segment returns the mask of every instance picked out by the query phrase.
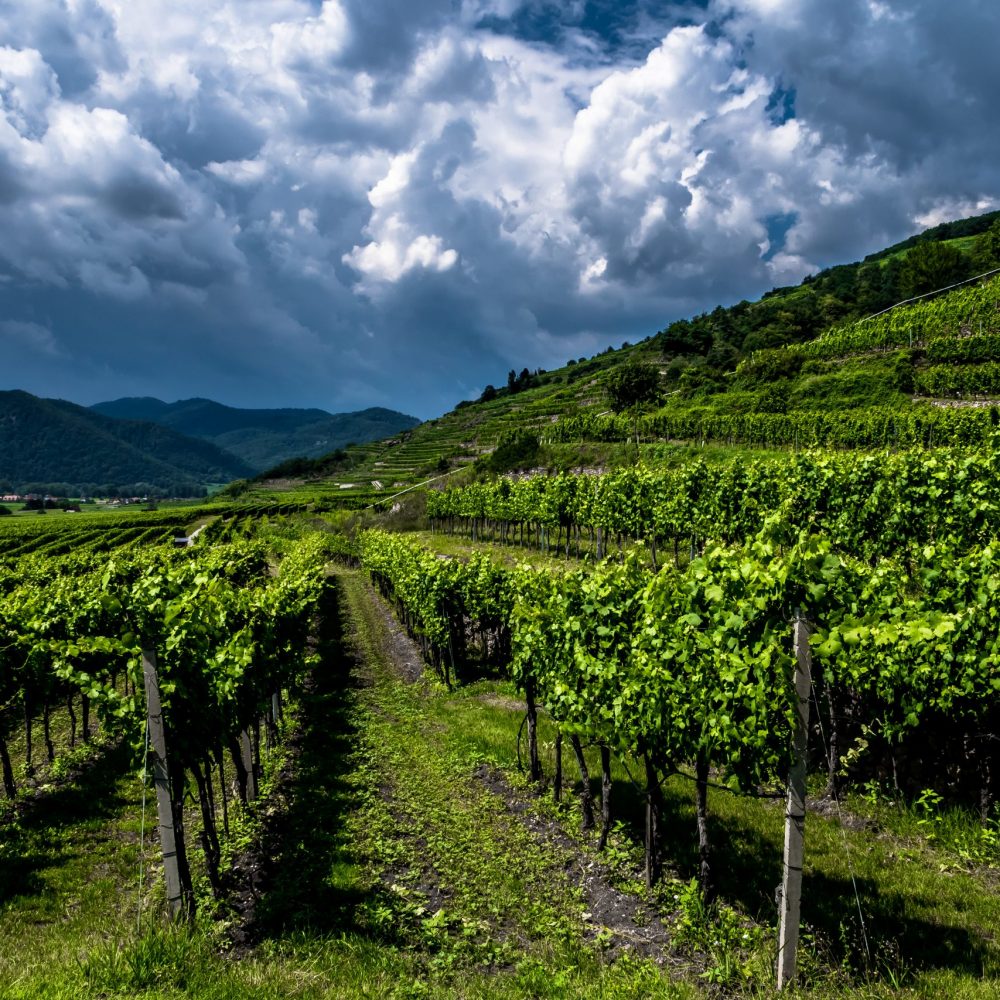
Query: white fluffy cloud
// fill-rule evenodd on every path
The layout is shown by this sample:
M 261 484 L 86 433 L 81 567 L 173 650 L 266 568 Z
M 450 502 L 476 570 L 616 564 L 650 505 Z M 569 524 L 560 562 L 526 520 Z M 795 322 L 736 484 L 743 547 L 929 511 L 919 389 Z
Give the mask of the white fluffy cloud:
M 445 248 L 439 236 L 418 231 L 406 221 L 405 214 L 409 200 L 411 178 L 420 149 L 393 158 L 386 175 L 369 190 L 368 199 L 375 211 L 365 231 L 374 238 L 363 245 L 356 245 L 349 254 L 343 256 L 344 261 L 369 279 L 369 289 L 372 282 L 394 282 L 416 267 L 439 272 L 450 270 L 458 260 L 458 253 L 453 248 Z
M 869 252 L 943 218 L 994 207 L 1000 199 L 1000 135 L 991 127 L 998 72 L 991 46 L 1000 12 L 986 0 L 947 10 L 912 0 L 731 0 L 655 5 L 642 0 L 560 5 L 528 0 L 424 0 L 402 6 L 378 0 L 33 0 L 0 2 L 0 295 L 4 338 L 12 352 L 7 384 L 80 398 L 128 394 L 215 395 L 236 403 L 321 405 L 337 409 L 383 402 L 430 417 L 515 366 L 547 364 L 654 331 L 673 318 L 799 279 L 810 270 Z

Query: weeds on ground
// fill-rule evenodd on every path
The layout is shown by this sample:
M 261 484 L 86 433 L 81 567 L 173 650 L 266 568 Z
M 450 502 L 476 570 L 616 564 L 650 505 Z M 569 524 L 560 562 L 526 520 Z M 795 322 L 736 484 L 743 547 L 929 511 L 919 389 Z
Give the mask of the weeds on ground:
M 686 882 L 675 882 L 673 892 L 667 891 L 676 908 L 673 914 L 674 944 L 683 951 L 703 956 L 705 968 L 700 977 L 710 983 L 726 985 L 770 982 L 773 978 L 771 949 L 765 940 L 765 928 L 740 915 L 731 907 L 719 902 L 707 903 L 696 878 Z

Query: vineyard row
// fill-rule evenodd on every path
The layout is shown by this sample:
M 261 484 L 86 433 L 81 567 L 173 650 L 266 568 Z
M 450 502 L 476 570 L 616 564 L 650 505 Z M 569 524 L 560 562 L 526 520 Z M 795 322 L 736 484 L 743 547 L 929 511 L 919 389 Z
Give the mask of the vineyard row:
M 660 785 L 669 774 L 692 772 L 699 789 L 699 815 L 703 817 L 709 774 L 749 793 L 773 787 L 787 779 L 798 702 L 793 683 L 793 622 L 808 622 L 818 725 L 811 735 L 815 759 L 824 760 L 828 789 L 836 792 L 846 756 L 857 781 L 891 772 L 906 791 L 936 787 L 942 794 L 978 804 L 986 817 L 992 811 L 996 748 L 1000 739 L 1000 598 L 996 548 L 990 545 L 963 555 L 940 547 L 914 568 L 883 560 L 874 567 L 833 552 L 827 542 L 805 537 L 783 550 L 761 539 L 738 549 L 711 544 L 682 570 L 669 565 L 653 573 L 636 557 L 563 572 L 502 565 L 486 554 L 450 561 L 398 535 L 369 530 L 359 538 L 360 562 L 423 646 L 447 683 L 484 666 L 506 673 L 525 695 L 530 746 L 538 708 L 544 708 L 569 740 L 581 770 L 585 822 L 594 822 L 582 744 L 601 746 L 603 781 L 608 789 L 611 753 L 639 761 L 650 815 L 647 855 L 650 872 L 657 871 Z M 703 881 L 709 881 L 707 827 L 698 822 Z M 604 795 L 602 844 L 611 821 Z M 533 776 L 541 776 L 535 748 L 529 754 Z
M 436 529 L 465 530 L 479 538 L 486 532 L 504 542 L 524 541 L 525 530 L 539 542 L 570 554 L 588 531 L 598 558 L 608 552 L 614 539 L 643 540 L 650 546 L 655 567 L 658 550 L 671 546 L 674 556 L 707 538 L 740 544 L 766 531 L 777 542 L 792 542 L 802 530 L 826 537 L 835 549 L 868 559 L 917 552 L 925 545 L 944 541 L 964 549 L 983 544 L 1000 533 L 1000 453 L 990 447 L 971 455 L 949 451 L 830 455 L 800 453 L 784 459 L 737 460 L 714 466 L 697 459 L 675 469 L 628 468 L 599 476 L 564 474 L 517 479 L 500 478 L 427 494 L 427 513 Z

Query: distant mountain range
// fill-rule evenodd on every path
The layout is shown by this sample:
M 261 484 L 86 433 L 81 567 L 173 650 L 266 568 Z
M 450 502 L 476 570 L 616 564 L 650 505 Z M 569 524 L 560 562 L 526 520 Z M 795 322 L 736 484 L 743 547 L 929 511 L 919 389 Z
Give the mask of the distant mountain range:
M 323 455 L 353 441 L 360 443 L 391 436 L 418 423 L 417 419 L 382 408 L 333 415 L 317 409 L 242 410 L 201 398 L 169 404 L 153 398 L 121 399 L 86 408 L 66 401 L 40 398 L 19 390 L 0 392 L 0 490 L 48 492 L 56 494 L 149 494 L 198 495 L 205 486 L 245 478 L 292 457 Z
M 390 437 L 419 423 L 416 418 L 386 408 L 371 408 L 356 412 L 332 414 L 320 409 L 248 409 L 229 407 L 207 399 L 195 398 L 169 403 L 150 397 L 131 397 L 96 404 L 91 409 L 105 416 L 119 419 L 148 421 L 213 444 L 229 452 L 257 472 L 267 469 L 293 457 L 319 457 L 351 443 L 363 443 Z
M 183 495 L 196 493 L 208 483 L 223 483 L 252 474 L 252 469 L 240 459 L 209 442 L 190 438 L 168 427 L 145 421 L 115 419 L 66 401 L 40 398 L 19 390 L 0 392 L 0 486 L 18 491 L 36 490 L 57 493 L 141 493 L 157 492 Z

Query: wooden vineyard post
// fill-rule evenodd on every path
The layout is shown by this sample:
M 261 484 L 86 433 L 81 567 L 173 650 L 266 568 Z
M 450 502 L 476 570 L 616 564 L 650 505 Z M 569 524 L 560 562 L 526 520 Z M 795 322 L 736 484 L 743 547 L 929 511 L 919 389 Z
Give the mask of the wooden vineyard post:
M 239 740 L 242 762 L 247 774 L 247 801 L 254 801 L 257 797 L 258 793 L 252 745 L 249 731 L 245 729 L 240 732 Z
M 183 915 L 184 904 L 177 850 L 177 835 L 171 798 L 163 719 L 156 670 L 156 651 L 143 649 L 141 653 L 145 693 L 147 704 L 147 722 L 149 734 L 149 743 L 153 758 L 153 778 L 156 797 L 161 851 L 163 859 L 167 899 L 172 918 L 177 919 Z
M 602 774 L 601 807 L 602 822 L 598 850 L 604 850 L 607 844 L 611 824 L 610 799 L 612 785 L 611 770 L 611 755 L 609 746 L 602 744 L 600 748 L 600 754 Z
M 527 721 L 530 777 L 534 783 L 542 779 L 542 772 L 538 749 L 537 720 L 537 710 L 534 696 L 535 690 L 535 684 L 533 679 L 529 678 L 525 684 L 525 690 L 527 710 Z
M 554 766 L 555 770 L 553 785 L 553 794 L 555 802 L 560 802 L 562 795 L 562 734 L 561 729 L 557 724 L 555 737 L 554 750 L 555 762 Z
M 806 759 L 811 681 L 811 652 L 808 642 L 809 630 L 806 622 L 797 613 L 793 628 L 793 640 L 795 663 L 795 688 L 797 699 L 797 708 L 793 739 L 793 760 L 789 776 L 785 823 L 783 870 L 780 905 L 777 986 L 779 991 L 795 982 L 799 929 L 802 875 L 804 852 L 804 840 L 807 763 Z

